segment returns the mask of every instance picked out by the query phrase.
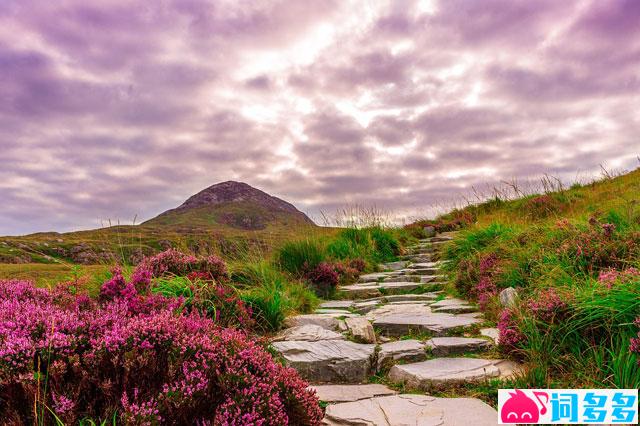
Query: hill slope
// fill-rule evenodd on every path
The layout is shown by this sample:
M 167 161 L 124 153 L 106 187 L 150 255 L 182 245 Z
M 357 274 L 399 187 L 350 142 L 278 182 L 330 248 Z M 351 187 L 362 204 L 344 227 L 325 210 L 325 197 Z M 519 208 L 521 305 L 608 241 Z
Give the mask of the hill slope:
M 329 229 L 318 227 L 304 214 L 291 204 L 241 182 L 228 181 L 214 185 L 188 198 L 183 204 L 139 225 L 127 226 L 116 226 L 93 230 L 65 233 L 47 232 L 18 237 L 0 237 L 0 264 L 62 263 L 83 264 L 111 264 L 117 261 L 134 264 L 143 256 L 153 254 L 170 247 L 175 247 L 185 251 L 200 254 L 214 253 L 229 257 L 248 252 L 253 249 L 268 251 L 279 242 L 301 233 L 316 233 L 333 232 Z
M 528 369 L 519 382 L 506 387 L 636 388 L 640 386 L 640 243 L 640 169 L 629 173 L 557 191 L 548 191 L 511 200 L 495 199 L 451 212 L 436 219 L 421 221 L 408 227 L 416 234 L 423 232 L 423 226 L 431 225 L 439 229 L 462 229 L 445 253 L 451 282 L 449 291 L 477 302 L 488 318 L 492 318 L 500 332 L 500 343 L 503 354 L 526 362 Z M 508 287 L 516 290 L 518 297 L 500 299 L 499 295 Z

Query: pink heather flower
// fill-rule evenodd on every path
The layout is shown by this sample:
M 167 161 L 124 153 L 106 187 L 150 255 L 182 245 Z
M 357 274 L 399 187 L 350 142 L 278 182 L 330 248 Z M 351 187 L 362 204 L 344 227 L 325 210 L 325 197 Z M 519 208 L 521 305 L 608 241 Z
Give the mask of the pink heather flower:
M 497 295 L 498 293 L 497 287 L 490 277 L 486 276 L 482 277 L 477 285 L 475 291 L 477 295 L 479 305 L 482 310 L 486 309 L 491 299 Z
M 640 368 L 640 331 L 639 329 L 636 337 L 630 339 L 630 352 L 636 354 L 638 357 L 638 365 Z M 634 322 L 635 325 L 640 329 L 640 317 L 638 317 Z
M 485 256 L 480 259 L 479 266 L 480 275 L 484 275 L 493 272 L 494 268 L 497 266 L 499 259 L 496 253 L 491 253 Z
M 116 409 L 130 424 L 170 424 L 283 425 L 292 424 L 319 425 L 323 415 L 317 398 L 295 371 L 276 363 L 268 352 L 240 330 L 222 329 L 210 319 L 195 311 L 176 310 L 175 299 L 140 294 L 130 297 L 129 291 L 136 288 L 116 273 L 104 290 L 102 303 L 88 303 L 84 299 L 76 303 L 58 299 L 50 292 L 23 281 L 0 281 L 0 418 L 29 422 L 22 413 L 31 413 L 29 402 L 35 399 L 34 373 L 48 368 L 49 406 L 66 419 L 93 418 L 109 418 Z
M 640 279 L 640 271 L 637 269 L 632 267 L 626 269 L 623 271 L 619 271 L 614 269 L 610 269 L 604 270 L 599 273 L 598 282 L 604 285 L 610 289 L 617 283 L 623 283 L 628 282 L 634 280 Z
M 542 321 L 551 322 L 556 316 L 564 313 L 568 307 L 567 303 L 563 301 L 553 288 L 549 288 L 549 289 L 539 292 L 535 299 L 530 299 L 527 303 L 527 307 L 532 313 L 534 317 Z
M 517 349 L 518 345 L 525 341 L 526 339 L 525 335 L 520 331 L 514 317 L 514 313 L 509 309 L 504 309 L 500 314 L 497 326 L 499 333 L 499 344 L 503 351 L 507 352 L 511 352 Z

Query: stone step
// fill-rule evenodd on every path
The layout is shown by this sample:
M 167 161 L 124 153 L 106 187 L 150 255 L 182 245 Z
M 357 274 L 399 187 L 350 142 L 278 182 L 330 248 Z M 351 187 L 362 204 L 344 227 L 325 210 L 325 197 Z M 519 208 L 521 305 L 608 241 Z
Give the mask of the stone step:
M 438 242 L 445 242 L 453 240 L 453 237 L 451 236 L 444 235 L 440 235 L 438 236 L 432 237 L 427 240 L 431 243 Z
M 491 378 L 509 378 L 519 369 L 518 365 L 512 361 L 496 359 L 462 358 L 437 358 L 412 364 L 394 365 L 389 372 L 388 378 L 395 383 L 402 383 L 412 388 L 426 390 L 433 388 L 487 380 Z
M 376 297 L 385 294 L 392 294 L 405 293 L 413 291 L 430 291 L 441 290 L 443 286 L 443 282 L 430 282 L 426 283 L 410 282 L 382 282 L 378 283 L 363 283 L 340 287 L 339 292 L 349 298 L 359 299 Z
M 328 330 L 318 325 L 311 324 L 307 324 L 286 329 L 281 332 L 271 340 L 273 342 L 289 340 L 306 341 L 333 340 L 346 340 L 345 336 L 334 331 Z
M 462 314 L 463 313 L 472 313 L 477 311 L 476 307 L 467 303 L 466 301 L 460 299 L 452 298 L 447 298 L 432 304 L 431 308 L 433 312 L 450 313 Z
M 349 402 L 381 396 L 395 395 L 397 392 L 381 384 L 341 385 L 313 385 L 308 388 L 315 391 L 320 400 L 329 403 L 336 403 Z
M 391 276 L 386 278 L 381 281 L 383 282 L 421 282 L 423 276 L 419 275 L 399 275 L 397 276 Z
M 383 396 L 336 404 L 327 407 L 322 424 L 328 426 L 435 426 L 439 425 L 450 426 L 495 426 L 498 421 L 498 412 L 477 398 L 438 398 L 426 395 L 401 394 L 397 395 Z
M 384 270 L 393 271 L 405 268 L 407 266 L 407 262 L 402 260 L 400 261 L 384 263 L 379 265 L 380 269 Z
M 400 337 L 415 332 L 429 332 L 436 336 L 444 336 L 454 329 L 463 329 L 472 325 L 482 323 L 481 319 L 469 316 L 465 316 L 446 313 L 433 313 L 429 307 L 424 306 L 422 311 L 416 311 L 415 307 L 421 305 L 388 305 L 388 307 L 403 308 L 409 308 L 404 311 L 400 309 L 396 312 L 384 314 L 377 314 L 378 309 L 372 311 L 367 314 L 367 318 L 373 319 L 373 325 L 375 329 L 379 330 L 382 335 L 394 337 Z
M 493 347 L 493 343 L 488 340 L 480 338 L 450 337 L 436 337 L 426 341 L 426 347 L 430 350 L 432 354 L 440 357 L 475 352 L 487 351 Z
M 314 311 L 314 313 L 319 314 L 328 314 L 340 316 L 345 315 L 347 316 L 352 314 L 349 310 L 343 309 L 336 309 L 330 308 L 332 309 L 326 308 L 319 308 Z
M 497 346 L 499 343 L 499 330 L 496 328 L 483 328 L 481 329 L 480 330 L 480 334 L 487 337 L 491 338 Z
M 376 282 L 381 280 L 391 275 L 390 274 L 389 272 L 375 272 L 377 273 L 364 274 L 359 276 L 358 281 L 360 283 L 372 282 Z
M 286 341 L 276 342 L 271 345 L 284 359 L 286 364 L 296 369 L 304 379 L 314 383 L 361 383 L 366 381 L 373 369 L 372 362 L 375 352 L 375 344 L 360 344 L 345 340 L 321 340 L 316 342 L 304 341 Z
M 427 354 L 425 348 L 425 344 L 417 340 L 400 340 L 398 341 L 390 342 L 381 344 L 377 360 L 377 370 L 380 371 L 385 368 L 390 368 L 396 361 L 414 362 L 426 359 Z
M 303 315 L 297 315 L 286 318 L 284 322 L 284 326 L 290 328 L 309 324 L 316 325 L 331 331 L 341 330 L 345 330 L 344 322 L 328 314 L 305 314 Z
M 349 309 L 353 307 L 354 305 L 354 301 L 350 300 L 330 300 L 332 301 L 327 301 L 320 304 L 318 308 L 325 309 Z

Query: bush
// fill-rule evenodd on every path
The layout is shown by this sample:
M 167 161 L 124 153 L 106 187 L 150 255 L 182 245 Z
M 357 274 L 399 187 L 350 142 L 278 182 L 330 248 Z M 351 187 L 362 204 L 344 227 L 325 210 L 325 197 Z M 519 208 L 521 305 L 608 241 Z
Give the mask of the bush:
M 283 270 L 295 275 L 300 276 L 317 267 L 321 262 L 325 260 L 325 253 L 320 244 L 316 241 L 307 239 L 285 243 L 276 253 L 276 260 L 278 264 Z
M 336 266 L 332 263 L 322 262 L 315 268 L 309 271 L 305 276 L 318 296 L 325 298 L 329 298 L 334 294 L 339 281 L 339 274 L 336 270 Z
M 193 310 L 189 313 L 176 310 L 175 298 L 139 295 L 133 311 L 126 296 L 115 295 L 112 300 L 94 301 L 82 294 L 76 295 L 64 289 L 50 292 L 20 281 L 0 281 L 0 417 L 9 424 L 36 423 L 35 412 L 43 424 L 55 423 L 50 410 L 67 425 L 84 418 L 105 419 L 116 416 L 120 424 L 199 424 L 246 425 L 319 424 L 322 416 L 317 399 L 293 370 L 276 364 L 269 354 L 240 331 L 220 328 L 210 319 Z

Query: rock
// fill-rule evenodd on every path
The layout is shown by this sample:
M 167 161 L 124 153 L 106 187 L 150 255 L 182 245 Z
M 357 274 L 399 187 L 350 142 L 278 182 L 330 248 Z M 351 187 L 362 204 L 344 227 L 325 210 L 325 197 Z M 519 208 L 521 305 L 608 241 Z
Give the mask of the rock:
M 376 282 L 388 276 L 389 274 L 385 272 L 380 272 L 382 273 L 373 273 L 361 275 L 358 280 L 358 282 L 363 283 L 372 282 Z
M 380 299 L 376 300 L 370 300 L 366 301 L 358 302 L 355 303 L 354 308 L 358 313 L 364 314 L 374 309 L 382 303 Z
M 348 297 L 357 298 L 369 298 L 379 296 L 382 294 L 379 289 L 376 283 L 368 283 L 366 284 L 358 284 L 340 287 L 339 291 L 344 294 L 348 295 Z
M 457 328 L 463 328 L 474 324 L 481 323 L 482 319 L 465 316 L 460 316 L 444 313 L 433 313 L 428 306 L 413 304 L 408 304 L 404 305 L 387 305 L 372 311 L 367 314 L 367 318 L 372 319 L 374 328 L 379 329 L 383 335 L 399 337 L 414 332 L 430 332 L 438 336 L 446 334 L 449 330 Z
M 465 301 L 460 299 L 452 298 L 448 298 L 431 304 L 432 311 L 436 312 L 455 313 L 469 313 L 474 312 L 477 310 L 474 306 L 470 305 Z
M 414 362 L 424 360 L 426 357 L 425 345 L 421 342 L 417 340 L 401 340 L 382 344 L 378 353 L 378 371 L 385 367 L 389 367 L 396 361 L 401 361 Z
M 446 356 L 471 352 L 476 352 L 488 350 L 492 346 L 490 342 L 484 339 L 478 338 L 450 337 L 435 337 L 426 342 L 426 346 L 431 349 L 432 354 L 436 356 Z
M 352 314 L 350 311 L 343 309 L 329 309 L 322 308 L 314 310 L 314 313 L 319 314 L 331 314 L 339 316 L 344 315 L 344 316 L 348 316 Z
M 376 338 L 375 333 L 373 327 L 370 322 L 366 319 L 361 317 L 356 317 L 354 318 L 346 318 L 345 323 L 347 327 L 349 332 L 351 333 L 355 340 L 364 343 L 376 343 Z
M 433 226 L 426 226 L 424 227 L 423 228 L 423 232 L 425 236 L 425 237 L 429 238 L 431 237 L 435 237 L 436 233 L 436 228 Z
M 302 341 L 337 340 L 344 340 L 345 338 L 342 334 L 326 329 L 318 325 L 310 324 L 299 326 L 286 329 L 279 333 L 272 341 L 283 341 L 287 340 Z
M 352 300 L 336 300 L 334 301 L 330 301 L 324 302 L 319 305 L 319 308 L 328 309 L 348 309 L 352 307 L 353 307 L 354 303 Z
M 434 243 L 438 243 L 447 242 L 453 240 L 453 237 L 445 235 L 441 235 L 439 236 L 434 236 L 430 238 L 429 237 L 429 242 Z
M 491 338 L 497 346 L 499 344 L 498 339 L 499 341 L 499 330 L 496 328 L 484 328 L 480 329 L 480 334 L 487 337 Z
M 389 379 L 398 383 L 404 383 L 413 388 L 428 389 L 434 386 L 458 384 L 469 382 L 475 382 L 492 378 L 506 378 L 511 376 L 517 367 L 513 362 L 504 360 L 469 358 L 436 358 L 414 364 L 394 365 L 389 372 Z
M 516 289 L 512 287 L 508 287 L 501 291 L 499 295 L 499 298 L 501 305 L 507 308 L 512 308 L 516 306 L 518 298 L 518 293 Z
M 340 291 L 347 294 L 349 297 L 358 298 L 362 298 L 375 297 L 381 295 L 383 291 L 386 294 L 403 293 L 420 289 L 428 288 L 429 289 L 439 289 L 441 284 L 425 284 L 418 282 L 381 282 L 379 283 L 375 283 L 357 284 L 341 287 Z
M 400 275 L 396 276 L 390 276 L 386 278 L 383 279 L 383 282 L 387 283 L 388 282 L 420 282 L 422 276 L 420 275 Z
M 432 301 L 439 296 L 435 293 L 425 293 L 421 294 L 414 294 L 394 295 L 390 295 L 383 297 L 387 302 L 391 302 L 410 301 L 423 302 Z
M 305 315 L 299 315 L 286 318 L 284 322 L 285 327 L 290 327 L 288 328 L 310 324 L 317 325 L 325 329 L 334 331 L 340 328 L 340 321 L 332 316 L 325 314 L 309 314 Z
M 282 355 L 288 365 L 296 369 L 303 378 L 309 381 L 319 383 L 360 383 L 366 380 L 372 369 L 372 360 L 375 350 L 375 345 L 369 344 L 359 344 L 344 340 L 324 340 L 316 342 L 298 341 L 285 341 L 273 343 L 273 348 Z
M 318 397 L 321 401 L 332 403 L 348 402 L 380 396 L 392 395 L 397 394 L 397 392 L 381 384 L 366 384 L 362 385 L 320 385 L 310 386 L 310 389 L 315 390 Z
M 416 395 L 402 394 L 398 395 L 384 396 L 337 404 L 328 406 L 322 424 L 328 426 L 477 426 L 495 426 L 498 422 L 498 414 L 493 408 L 476 398 L 440 398 L 424 395 Z
M 395 262 L 390 262 L 382 264 L 379 265 L 381 269 L 385 270 L 396 271 L 402 269 L 406 267 L 407 262 L 403 261 L 397 261 Z

